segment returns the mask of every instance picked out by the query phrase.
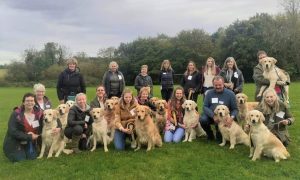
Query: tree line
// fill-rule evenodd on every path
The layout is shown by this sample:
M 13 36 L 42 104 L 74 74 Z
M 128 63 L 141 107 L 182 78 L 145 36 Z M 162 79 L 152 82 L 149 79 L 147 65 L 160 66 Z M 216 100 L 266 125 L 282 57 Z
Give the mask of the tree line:
M 300 55 L 297 50 L 300 46 L 300 25 L 299 21 L 300 13 L 300 7 L 299 0 L 287 0 L 282 4 L 285 9 L 285 13 L 275 15 L 271 15 L 264 13 L 255 15 L 247 20 L 237 20 L 227 27 L 221 27 L 215 33 L 210 34 L 201 29 L 183 30 L 173 37 L 163 34 L 159 34 L 155 37 L 140 37 L 131 42 L 124 43 L 120 43 L 119 47 L 111 47 L 100 49 L 96 57 L 90 57 L 84 52 L 77 53 L 75 56 L 78 60 L 80 69 L 85 78 L 87 85 L 94 86 L 102 81 L 102 76 L 107 69 L 110 61 L 114 60 L 118 62 L 120 69 L 124 75 L 127 85 L 132 85 L 136 76 L 140 71 L 140 65 L 147 64 L 149 68 L 149 73 L 156 85 L 158 82 L 158 78 L 161 62 L 165 59 L 169 59 L 176 74 L 182 74 L 186 69 L 187 63 L 191 60 L 195 61 L 199 70 L 205 64 L 206 60 L 210 56 L 214 58 L 219 66 L 222 67 L 224 62 L 227 57 L 231 56 L 235 58 L 238 66 L 243 73 L 246 82 L 253 82 L 252 78 L 253 68 L 258 62 L 256 55 L 258 50 L 265 50 L 269 56 L 275 57 L 278 61 L 276 65 L 287 71 L 293 80 L 299 77 L 300 69 Z M 38 81 L 43 83 L 47 86 L 55 86 L 59 74 L 65 67 L 65 59 L 70 56 L 66 47 L 53 42 L 47 42 L 42 50 L 30 49 L 24 50 L 24 62 L 13 62 L 7 66 L 7 75 L 1 85 L 16 85 L 25 86 Z M 177 84 L 181 76 L 175 77 Z

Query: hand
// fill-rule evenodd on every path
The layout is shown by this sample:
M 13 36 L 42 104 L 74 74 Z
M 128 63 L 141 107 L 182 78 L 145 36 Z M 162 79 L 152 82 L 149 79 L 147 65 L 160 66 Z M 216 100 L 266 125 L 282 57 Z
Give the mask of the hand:
M 125 129 L 124 127 L 121 131 L 127 134 L 132 134 L 132 130 L 127 128 Z
M 36 140 L 39 136 L 39 135 L 32 133 L 34 132 L 29 132 L 26 134 L 30 134 L 32 136 L 32 140 Z
M 227 117 L 225 123 L 226 128 L 227 127 L 231 127 L 233 120 L 231 117 Z
M 194 123 L 196 124 L 192 124 L 191 127 L 192 128 L 196 128 L 198 125 L 198 123 Z
M 280 86 L 282 86 L 286 85 L 286 82 L 282 81 L 277 81 L 276 84 Z
M 218 120 L 217 116 L 213 116 L 213 119 L 216 124 L 220 123 L 219 122 L 219 118 Z
M 182 124 L 178 123 L 178 126 L 184 129 L 186 129 L 186 128 L 185 124 Z
M 288 125 L 289 123 L 289 121 L 285 119 L 285 120 L 280 121 L 280 123 L 282 123 L 284 125 Z
M 54 135 L 60 133 L 61 129 L 62 128 L 54 128 L 52 131 L 53 136 Z
M 194 93 L 195 91 L 195 90 L 191 88 L 190 87 L 189 92 Z
M 85 123 L 84 126 L 85 129 L 89 128 L 88 127 L 87 123 Z

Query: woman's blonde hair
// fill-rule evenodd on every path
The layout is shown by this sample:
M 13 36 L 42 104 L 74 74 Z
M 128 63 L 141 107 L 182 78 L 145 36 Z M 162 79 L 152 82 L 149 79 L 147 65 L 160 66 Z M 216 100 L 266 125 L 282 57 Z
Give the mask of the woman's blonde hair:
M 210 60 L 212 61 L 212 65 L 211 70 L 212 75 L 216 75 L 216 66 L 214 58 L 210 57 L 208 57 L 206 61 L 206 64 L 204 68 L 203 73 L 204 73 L 208 74 L 208 70 L 209 68 L 207 63 L 209 59 Z
M 280 111 L 279 99 L 278 98 L 276 91 L 273 89 L 270 88 L 266 90 L 263 94 L 263 99 L 260 105 L 263 114 L 272 114 L 274 112 L 276 113 Z M 276 98 L 274 103 L 274 107 L 270 107 L 266 101 L 266 95 L 270 93 Z
M 132 90 L 128 88 L 125 88 L 122 93 L 120 100 L 120 105 L 123 109 L 125 106 L 124 96 L 126 93 L 130 93 L 132 97 L 132 99 L 130 103 L 130 107 L 131 106 L 136 103 L 135 98 L 134 98 Z
M 46 90 L 44 85 L 40 83 L 36 83 L 38 84 L 34 84 L 33 89 L 33 90 L 36 95 L 37 91 L 45 91 Z
M 163 60 L 162 64 L 161 62 L 161 66 L 160 70 L 165 70 L 163 69 L 168 70 L 172 70 L 171 64 L 170 60 L 166 59 L 167 60 Z M 167 64 L 165 63 L 169 63 L 169 67 L 166 69 L 164 68 L 164 64 Z
M 185 72 L 184 75 L 188 75 L 189 73 L 189 69 L 188 68 L 189 64 L 193 64 L 194 66 L 194 71 L 197 71 L 198 73 L 198 70 L 194 61 L 189 61 Z
M 76 58 L 72 57 L 72 58 L 67 59 L 66 63 L 67 65 L 71 64 L 75 64 L 77 68 L 78 64 L 78 62 Z

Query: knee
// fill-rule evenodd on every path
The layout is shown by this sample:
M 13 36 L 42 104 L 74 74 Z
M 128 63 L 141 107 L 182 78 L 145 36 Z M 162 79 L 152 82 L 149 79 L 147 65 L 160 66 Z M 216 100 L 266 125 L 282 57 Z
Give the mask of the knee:
M 168 143 L 172 142 L 173 136 L 173 135 L 170 131 L 166 131 L 164 135 L 164 142 Z
M 82 126 L 78 125 L 77 125 L 73 127 L 73 134 L 77 136 L 81 135 L 83 133 L 83 129 Z

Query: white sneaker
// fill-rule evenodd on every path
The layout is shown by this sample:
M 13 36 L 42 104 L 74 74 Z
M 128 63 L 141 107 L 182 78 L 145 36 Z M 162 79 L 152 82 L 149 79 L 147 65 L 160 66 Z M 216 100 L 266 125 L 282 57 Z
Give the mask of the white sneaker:
M 131 148 L 134 149 L 135 149 L 137 145 L 136 140 L 135 140 L 131 142 Z

